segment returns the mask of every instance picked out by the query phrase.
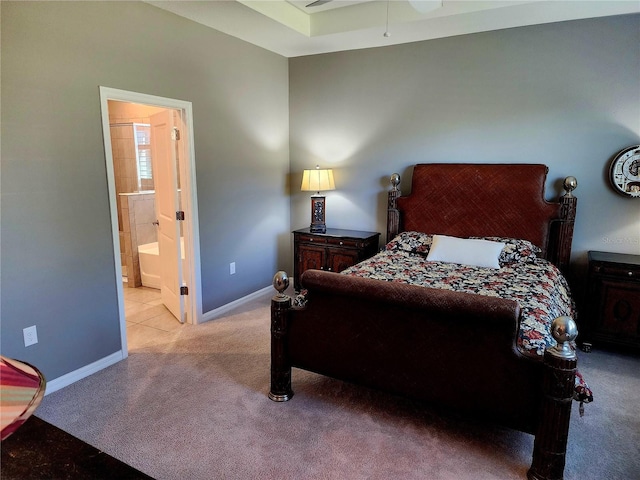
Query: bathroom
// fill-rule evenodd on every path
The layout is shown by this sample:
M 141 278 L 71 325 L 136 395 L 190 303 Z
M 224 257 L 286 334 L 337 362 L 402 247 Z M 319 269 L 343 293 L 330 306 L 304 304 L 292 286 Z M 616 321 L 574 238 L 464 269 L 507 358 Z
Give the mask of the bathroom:
M 125 289 L 143 286 L 138 249 L 140 245 L 155 244 L 157 240 L 154 185 L 151 158 L 150 133 L 150 116 L 165 109 L 152 106 L 109 100 L 109 119 L 114 170 L 122 271 Z M 145 286 L 158 287 L 145 280 Z
M 151 159 L 150 124 L 152 115 L 162 112 L 167 109 L 148 105 L 108 100 L 109 124 L 113 162 L 119 236 L 128 348 L 130 350 L 140 348 L 152 343 L 162 341 L 182 325 L 164 305 L 160 288 L 160 258 L 158 248 L 157 218 L 155 204 L 156 196 Z M 184 259 L 184 248 L 181 243 L 181 250 Z

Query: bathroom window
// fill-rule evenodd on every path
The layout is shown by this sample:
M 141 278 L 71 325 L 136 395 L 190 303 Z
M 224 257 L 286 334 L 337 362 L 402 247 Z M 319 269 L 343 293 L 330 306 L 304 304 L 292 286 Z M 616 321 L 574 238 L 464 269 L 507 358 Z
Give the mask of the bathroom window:
M 138 187 L 140 191 L 154 190 L 153 176 L 151 155 L 150 134 L 150 124 L 134 124 L 134 134 L 136 150 L 138 177 Z

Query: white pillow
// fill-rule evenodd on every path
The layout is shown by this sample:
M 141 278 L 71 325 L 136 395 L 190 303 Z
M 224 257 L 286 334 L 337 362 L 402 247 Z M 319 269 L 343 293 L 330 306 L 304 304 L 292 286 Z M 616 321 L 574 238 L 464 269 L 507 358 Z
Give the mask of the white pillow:
M 505 247 L 505 243 L 476 239 L 465 239 L 441 235 L 434 235 L 431 248 L 427 257 L 427 261 L 437 261 L 462 264 L 496 269 L 500 268 L 499 261 L 499 257 L 503 248 Z

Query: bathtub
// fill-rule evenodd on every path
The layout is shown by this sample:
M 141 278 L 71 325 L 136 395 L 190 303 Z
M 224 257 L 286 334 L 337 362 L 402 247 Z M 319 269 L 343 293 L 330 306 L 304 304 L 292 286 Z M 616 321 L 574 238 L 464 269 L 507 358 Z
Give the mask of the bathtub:
M 161 265 L 160 260 L 158 242 L 154 242 L 152 243 L 144 244 L 138 246 L 139 261 L 142 286 L 159 289 L 161 285 L 160 279 Z M 181 241 L 182 270 L 185 271 L 184 254 L 184 238 L 181 236 L 180 243 Z

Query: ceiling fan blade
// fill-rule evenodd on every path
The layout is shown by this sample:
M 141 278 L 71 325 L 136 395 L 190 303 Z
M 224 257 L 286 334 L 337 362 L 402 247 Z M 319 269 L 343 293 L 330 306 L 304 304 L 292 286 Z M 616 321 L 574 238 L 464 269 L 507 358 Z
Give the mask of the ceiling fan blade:
M 314 7 L 319 6 L 330 2 L 333 0 L 317 0 L 305 6 L 308 8 L 309 7 Z

